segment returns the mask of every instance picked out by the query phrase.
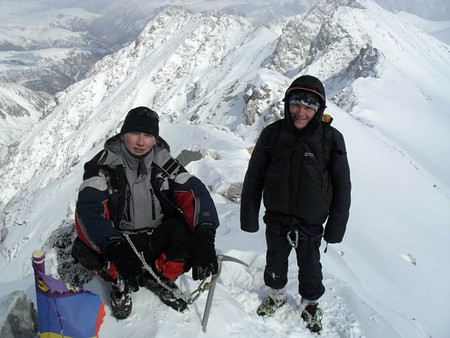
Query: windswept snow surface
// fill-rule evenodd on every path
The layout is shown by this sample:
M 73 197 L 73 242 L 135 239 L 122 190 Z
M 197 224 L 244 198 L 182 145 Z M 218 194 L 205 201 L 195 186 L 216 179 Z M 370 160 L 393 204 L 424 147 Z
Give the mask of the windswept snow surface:
M 330 103 L 329 112 L 335 117 L 335 124 L 346 136 L 354 186 L 352 212 L 344 243 L 328 246 L 328 252 L 322 254 L 326 292 L 320 301 L 324 312 L 323 337 L 445 337 L 448 317 L 449 276 L 444 267 L 449 263 L 448 246 L 448 198 L 432 185 L 416 167 L 397 150 L 370 133 L 366 128 Z M 167 138 L 175 153 L 184 147 L 182 140 L 190 136 L 193 149 L 200 145 L 222 155 L 221 160 L 215 160 L 210 156 L 188 165 L 188 170 L 200 177 L 213 191 L 222 224 L 218 230 L 216 244 L 218 253 L 235 257 L 246 263 L 248 267 L 232 262 L 223 262 L 206 333 L 202 331 L 201 324 L 206 298 L 206 292 L 184 313 L 177 313 L 163 304 L 148 290 L 142 289 L 133 295 L 134 307 L 130 317 L 119 322 L 111 316 L 109 305 L 105 306 L 107 314 L 100 332 L 101 337 L 263 337 L 314 337 L 305 327 L 300 316 L 296 265 L 293 254 L 290 260 L 287 304 L 271 318 L 259 318 L 255 311 L 266 291 L 263 281 L 265 258 L 265 243 L 263 227 L 254 235 L 239 230 L 239 206 L 224 199 L 220 194 L 221 188 L 241 179 L 249 157 L 245 148 L 248 144 L 228 133 L 205 126 L 195 126 L 184 123 L 162 123 L 161 134 Z M 66 179 L 41 191 L 44 210 L 64 211 L 68 203 L 64 197 L 75 193 L 62 190 L 65 185 L 76 187 L 76 183 Z M 47 223 L 61 217 L 52 213 L 33 217 L 33 230 L 26 251 L 40 247 L 40 242 L 50 235 L 51 229 L 44 230 Z M 108 284 L 95 278 L 85 287 L 100 295 L 109 304 Z M 187 274 L 179 279 L 178 283 L 182 290 L 190 294 L 199 285 Z M 21 268 L 31 272 L 27 256 L 21 261 L 2 271 L 4 278 Z M 54 249 L 48 249 L 48 271 L 56 273 L 58 263 Z M 35 298 L 32 278 L 27 278 L 22 284 L 31 299 Z M 17 281 L 13 279 L 0 285 L 5 292 L 15 289 Z M 428 314 L 430 308 L 434 308 L 433 315 Z

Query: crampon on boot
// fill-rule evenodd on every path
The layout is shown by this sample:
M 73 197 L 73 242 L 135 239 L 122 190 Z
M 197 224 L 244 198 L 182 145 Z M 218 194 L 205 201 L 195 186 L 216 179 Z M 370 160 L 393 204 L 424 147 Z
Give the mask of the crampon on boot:
M 318 303 L 316 302 L 309 301 L 303 310 L 301 315 L 302 319 L 306 322 L 306 326 L 311 332 L 316 333 L 320 332 L 322 328 L 322 324 L 323 312 L 318 306 Z
M 124 281 L 119 278 L 111 283 L 111 288 L 110 292 L 111 300 L 111 307 L 113 316 L 118 319 L 123 319 L 127 318 L 130 314 L 132 309 L 132 300 L 131 291 Z
M 274 314 L 277 309 L 286 303 L 287 298 L 286 294 L 285 289 L 273 289 L 271 288 L 267 297 L 263 301 L 256 311 L 258 315 L 263 316 L 270 316 Z
M 149 273 L 145 273 L 143 280 L 143 285 L 152 292 L 159 297 L 162 302 L 172 308 L 179 312 L 183 312 L 187 308 L 188 304 L 184 298 L 182 293 L 177 286 L 174 281 L 171 281 L 167 278 L 159 274 L 157 276 L 159 281 Z

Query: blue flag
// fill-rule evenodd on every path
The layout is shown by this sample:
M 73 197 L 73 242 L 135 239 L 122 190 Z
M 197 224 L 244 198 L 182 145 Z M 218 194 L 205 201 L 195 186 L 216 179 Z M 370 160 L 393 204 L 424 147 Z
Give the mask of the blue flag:
M 33 252 L 33 267 L 34 271 L 37 301 L 37 306 L 39 321 L 39 330 L 41 338 L 72 337 L 80 338 L 89 337 L 97 337 L 105 314 L 104 303 L 97 294 L 81 289 L 76 289 L 72 288 L 67 284 L 45 274 L 45 269 L 44 254 L 39 251 Z

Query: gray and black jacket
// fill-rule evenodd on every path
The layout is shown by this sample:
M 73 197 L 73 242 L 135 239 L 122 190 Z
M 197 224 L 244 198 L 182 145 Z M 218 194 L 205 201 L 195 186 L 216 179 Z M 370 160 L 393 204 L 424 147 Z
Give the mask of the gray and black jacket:
M 104 149 L 88 162 L 84 166 L 83 184 L 80 186 L 76 208 L 75 223 L 78 237 L 96 252 L 103 252 L 109 243 L 108 239 L 118 235 L 121 231 L 143 230 L 158 226 L 164 218 L 182 216 L 193 232 L 198 225 L 206 223 L 215 228 L 219 226 L 218 215 L 212 198 L 204 184 L 196 177 L 188 173 L 183 166 L 171 157 L 167 144 L 159 138 L 149 155 L 150 159 L 142 159 L 143 163 L 134 169 L 146 171 L 149 182 L 145 182 L 148 186 L 150 196 L 145 199 L 149 201 L 146 212 L 149 216 L 148 224 L 141 221 L 133 222 L 132 210 L 130 212 L 130 168 L 123 154 L 123 144 L 120 139 L 120 135 L 117 135 L 106 141 Z

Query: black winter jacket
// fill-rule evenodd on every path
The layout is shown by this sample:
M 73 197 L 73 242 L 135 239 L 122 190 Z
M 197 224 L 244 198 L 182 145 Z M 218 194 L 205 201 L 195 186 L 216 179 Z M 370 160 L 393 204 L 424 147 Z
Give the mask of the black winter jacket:
M 275 122 L 263 129 L 253 151 L 244 181 L 241 202 L 241 229 L 250 232 L 256 232 L 259 228 L 258 218 L 262 196 L 266 210 L 264 219 L 266 223 L 280 223 L 286 226 L 293 225 L 322 225 L 328 219 L 325 229 L 324 238 L 328 243 L 336 243 L 341 242 L 344 235 L 349 215 L 351 186 L 350 179 L 350 174 L 344 139 L 341 133 L 326 122 L 312 120 L 304 130 L 297 130 L 293 125 L 290 117 L 288 113 L 286 118 Z M 321 118 L 323 114 L 317 114 L 316 119 Z

